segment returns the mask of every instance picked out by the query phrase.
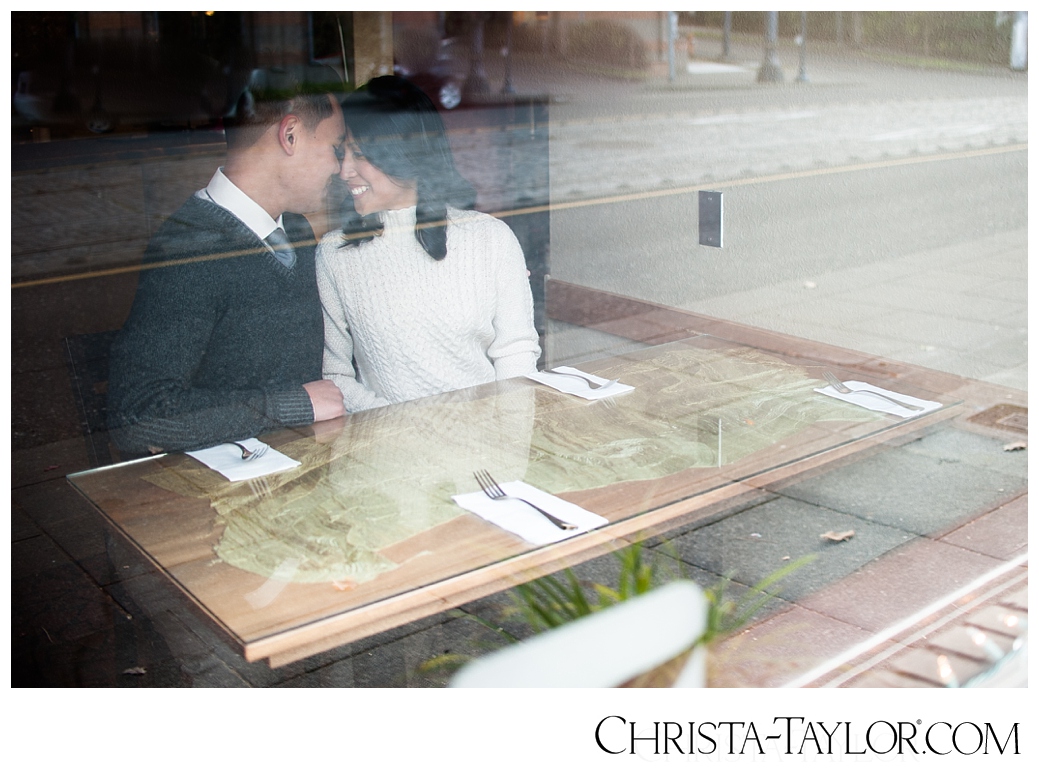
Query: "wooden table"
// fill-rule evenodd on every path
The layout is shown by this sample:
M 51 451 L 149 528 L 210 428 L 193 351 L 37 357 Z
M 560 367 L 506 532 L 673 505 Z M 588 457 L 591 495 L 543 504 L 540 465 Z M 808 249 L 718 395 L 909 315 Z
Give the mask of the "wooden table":
M 707 516 L 731 499 L 959 414 L 960 400 L 903 377 L 889 377 L 884 387 L 944 404 L 940 410 L 910 419 L 864 409 L 818 394 L 822 371 L 835 365 L 702 334 L 582 365 L 583 369 L 635 386 L 633 393 L 590 403 L 523 378 L 491 384 L 357 414 L 302 430 L 282 430 L 264 439 L 302 464 L 295 470 L 234 484 L 181 453 L 77 473 L 68 479 L 109 521 L 240 647 L 246 658 L 281 665 L 464 603 Z M 499 481 L 522 480 L 605 516 L 608 526 L 546 546 L 534 546 L 456 507 L 452 495 L 477 490 L 472 472 L 486 467 Z M 876 376 L 839 365 L 840 376 L 876 382 Z

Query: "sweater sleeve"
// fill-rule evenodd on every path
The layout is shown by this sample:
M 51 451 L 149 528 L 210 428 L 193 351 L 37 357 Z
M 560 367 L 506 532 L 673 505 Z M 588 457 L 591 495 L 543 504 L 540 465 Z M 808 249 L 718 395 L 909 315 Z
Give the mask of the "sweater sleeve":
M 131 315 L 116 340 L 111 354 L 109 384 L 109 426 L 114 443 L 128 454 L 195 449 L 230 440 L 248 438 L 282 426 L 306 425 L 313 421 L 312 405 L 302 384 L 233 389 L 200 388 L 192 380 L 202 362 L 221 311 L 215 297 L 221 284 L 209 262 L 197 262 L 142 271 Z M 149 262 L 161 261 L 169 257 L 157 240 L 149 250 Z
M 521 246 L 510 228 L 503 222 L 495 221 L 492 242 L 492 267 L 496 289 L 496 307 L 493 320 L 494 338 L 486 352 L 494 365 L 496 381 L 525 375 L 535 371 L 538 358 L 541 352 L 538 335 L 533 321 L 533 300 L 525 261 Z
M 324 320 L 324 347 L 322 372 L 324 378 L 333 381 L 343 395 L 344 408 L 348 413 L 388 405 L 389 402 L 361 384 L 357 378 L 353 363 L 353 341 L 346 313 L 346 306 L 333 268 L 336 248 L 327 242 L 322 242 L 318 247 L 316 257 L 317 280 Z

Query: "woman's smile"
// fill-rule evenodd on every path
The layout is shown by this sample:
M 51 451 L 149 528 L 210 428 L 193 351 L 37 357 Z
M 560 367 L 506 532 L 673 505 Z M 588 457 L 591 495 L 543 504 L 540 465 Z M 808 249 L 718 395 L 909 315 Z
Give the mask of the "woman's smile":
M 416 205 L 417 201 L 416 181 L 402 181 L 387 175 L 369 161 L 361 152 L 352 135 L 348 131 L 340 174 L 340 178 L 345 182 L 352 197 L 355 210 L 361 217 L 387 210 L 399 210 Z

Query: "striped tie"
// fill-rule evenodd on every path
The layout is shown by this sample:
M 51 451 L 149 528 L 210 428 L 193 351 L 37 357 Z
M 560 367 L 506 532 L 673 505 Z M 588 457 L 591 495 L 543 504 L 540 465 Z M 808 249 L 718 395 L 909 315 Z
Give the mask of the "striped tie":
M 267 241 L 273 250 L 278 261 L 288 268 L 292 268 L 296 261 L 296 257 L 295 252 L 283 229 L 277 228 L 267 236 Z

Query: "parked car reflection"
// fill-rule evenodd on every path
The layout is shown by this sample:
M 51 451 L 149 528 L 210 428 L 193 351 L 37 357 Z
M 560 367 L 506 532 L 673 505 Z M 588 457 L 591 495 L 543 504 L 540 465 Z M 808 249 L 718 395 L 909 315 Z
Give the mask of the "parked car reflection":
M 438 108 L 445 110 L 453 110 L 462 103 L 463 95 L 465 57 L 459 55 L 459 41 L 455 38 L 446 38 L 438 42 L 435 54 L 431 56 L 408 56 L 408 52 L 401 52 L 394 64 L 394 71 L 397 75 L 406 78 L 426 93 Z
M 42 126 L 83 128 L 95 133 L 106 133 L 121 125 L 155 124 L 201 126 L 233 114 L 239 99 L 246 95 L 257 72 L 251 68 L 224 63 L 196 51 L 154 42 L 107 42 L 78 44 L 62 59 L 56 59 L 51 64 L 19 73 L 13 97 L 14 108 L 24 119 Z

